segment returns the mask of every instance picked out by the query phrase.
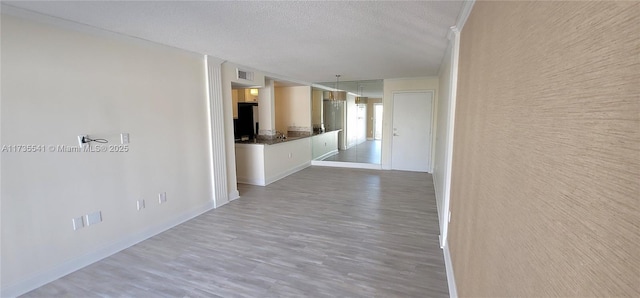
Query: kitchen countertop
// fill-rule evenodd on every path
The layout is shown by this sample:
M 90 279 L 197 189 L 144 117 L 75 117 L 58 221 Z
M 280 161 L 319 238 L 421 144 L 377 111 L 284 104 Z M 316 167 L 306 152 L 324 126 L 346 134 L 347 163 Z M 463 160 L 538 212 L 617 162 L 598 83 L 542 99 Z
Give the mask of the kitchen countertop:
M 235 143 L 238 144 L 250 144 L 269 145 L 273 145 L 290 141 L 293 141 L 305 138 L 309 138 L 314 136 L 333 132 L 337 132 L 341 130 L 335 130 L 333 131 L 329 131 L 322 133 L 314 133 L 310 135 L 306 136 L 302 136 L 288 137 L 284 139 L 277 138 L 269 139 L 256 139 L 244 141 L 236 140 Z

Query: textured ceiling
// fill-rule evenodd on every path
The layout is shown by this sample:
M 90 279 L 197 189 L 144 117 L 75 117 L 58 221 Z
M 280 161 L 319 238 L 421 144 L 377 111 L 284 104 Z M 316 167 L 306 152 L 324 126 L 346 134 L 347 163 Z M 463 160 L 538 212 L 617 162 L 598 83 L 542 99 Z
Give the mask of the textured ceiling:
M 310 82 L 333 81 L 338 73 L 347 81 L 436 75 L 446 48 L 448 28 L 454 25 L 462 5 L 460 1 L 367 2 L 359 1 L 301 2 L 238 2 L 144 1 L 134 2 L 98 1 L 68 2 L 46 1 L 39 2 L 21 1 L 2 1 L 5 4 L 57 17 L 195 52 L 210 55 L 288 78 Z

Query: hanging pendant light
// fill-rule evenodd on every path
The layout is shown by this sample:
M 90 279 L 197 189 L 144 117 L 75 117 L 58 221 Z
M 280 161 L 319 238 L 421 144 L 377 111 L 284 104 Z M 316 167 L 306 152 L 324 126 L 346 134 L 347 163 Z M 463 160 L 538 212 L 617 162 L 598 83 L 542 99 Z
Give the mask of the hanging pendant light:
M 364 87 L 363 86 L 359 86 L 359 96 L 356 97 L 355 102 L 357 105 L 362 104 L 366 104 L 368 100 L 368 97 L 363 97 L 362 95 Z
M 342 104 L 340 103 L 346 101 L 346 92 L 344 91 L 340 91 L 339 86 L 339 80 L 341 76 L 340 74 L 336 75 L 336 82 L 335 91 L 330 92 L 330 100 L 334 103 L 334 107 L 335 106 Z

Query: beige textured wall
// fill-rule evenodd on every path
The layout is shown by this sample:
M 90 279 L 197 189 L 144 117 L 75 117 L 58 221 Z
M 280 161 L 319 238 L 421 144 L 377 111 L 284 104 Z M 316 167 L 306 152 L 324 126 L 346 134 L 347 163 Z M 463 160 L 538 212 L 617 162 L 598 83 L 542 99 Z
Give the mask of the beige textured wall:
M 449 240 L 458 292 L 463 297 L 589 296 L 606 297 L 617 296 L 640 297 L 640 26 L 640 2 L 485 2 L 477 2 L 461 34 L 460 65 L 454 143 L 454 156 L 451 207 L 453 213 Z
M 277 130 L 286 134 L 290 127 L 303 127 L 310 131 L 311 131 L 311 86 L 295 86 L 293 87 L 275 87 L 275 126 Z

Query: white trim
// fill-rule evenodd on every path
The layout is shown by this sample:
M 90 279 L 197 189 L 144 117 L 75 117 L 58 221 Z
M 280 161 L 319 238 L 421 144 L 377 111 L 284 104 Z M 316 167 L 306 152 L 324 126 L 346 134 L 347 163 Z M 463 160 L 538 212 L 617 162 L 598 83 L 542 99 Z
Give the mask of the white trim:
M 224 106 L 224 98 L 222 92 L 222 85 L 221 60 L 214 57 L 206 56 L 208 87 L 207 91 L 209 106 L 209 130 L 211 133 L 211 157 L 212 189 L 214 192 L 214 200 L 216 208 L 225 204 L 231 200 L 229 194 L 227 184 L 227 176 L 226 153 L 223 106 Z
M 451 298 L 456 298 L 458 297 L 456 284 L 453 270 L 453 266 L 451 257 L 449 249 L 448 242 L 447 241 L 445 245 L 443 248 L 444 259 L 448 285 L 449 290 L 449 294 Z
M 443 205 L 441 209 L 443 213 L 439 218 L 441 221 L 441 234 L 442 236 L 441 247 L 444 246 L 448 238 L 448 227 L 450 219 L 449 213 L 450 209 L 451 182 L 452 178 L 452 170 L 455 122 L 456 108 L 458 71 L 460 39 L 460 32 L 452 29 L 453 35 L 451 54 L 450 92 L 448 116 L 449 121 L 446 134 L 447 134 L 447 143 L 445 148 L 444 183 L 443 195 L 444 193 Z
M 456 27 L 459 32 L 462 31 L 463 28 L 470 14 L 475 3 L 475 0 L 466 0 L 468 1 L 464 1 L 460 12 L 457 19 L 455 27 Z
M 78 257 L 71 259 L 48 270 L 45 270 L 30 277 L 7 286 L 3 285 L 0 296 L 5 297 L 12 297 L 19 296 L 53 281 L 112 255 L 181 224 L 215 208 L 214 203 L 210 201 L 205 204 L 183 213 L 182 214 L 162 223 L 148 228 L 140 232 L 109 244 Z
M 340 150 L 337 149 L 333 150 L 322 155 L 316 158 L 315 160 L 321 160 L 330 156 L 337 154 L 339 151 Z
M 240 198 L 240 195 L 238 190 L 237 190 L 230 192 L 228 195 L 229 201 L 230 201 Z
M 311 166 L 311 161 L 307 161 L 295 167 L 285 171 L 277 174 L 270 177 L 265 177 L 265 186 L 277 181 L 285 177 Z
M 459 63 L 460 39 L 460 33 L 470 15 L 476 0 L 470 0 L 464 2 L 455 26 L 451 27 L 448 37 L 451 45 L 451 57 L 450 86 L 448 105 L 449 121 L 447 129 L 447 143 L 445 147 L 444 182 L 443 197 L 443 205 L 441 209 L 443 214 L 439 214 L 439 218 L 441 233 L 440 244 L 443 249 L 447 243 L 448 235 L 448 226 L 451 219 L 450 202 L 451 186 L 452 166 L 453 156 L 455 116 L 457 95 L 457 83 Z
M 244 184 L 254 185 L 261 186 L 265 186 L 265 180 L 263 179 L 246 178 L 246 177 L 237 176 L 237 183 Z
M 381 166 L 380 164 L 360 163 L 347 162 L 329 161 L 315 160 L 311 162 L 312 167 L 313 166 L 338 167 L 345 168 L 371 169 L 378 170 L 382 170 Z

